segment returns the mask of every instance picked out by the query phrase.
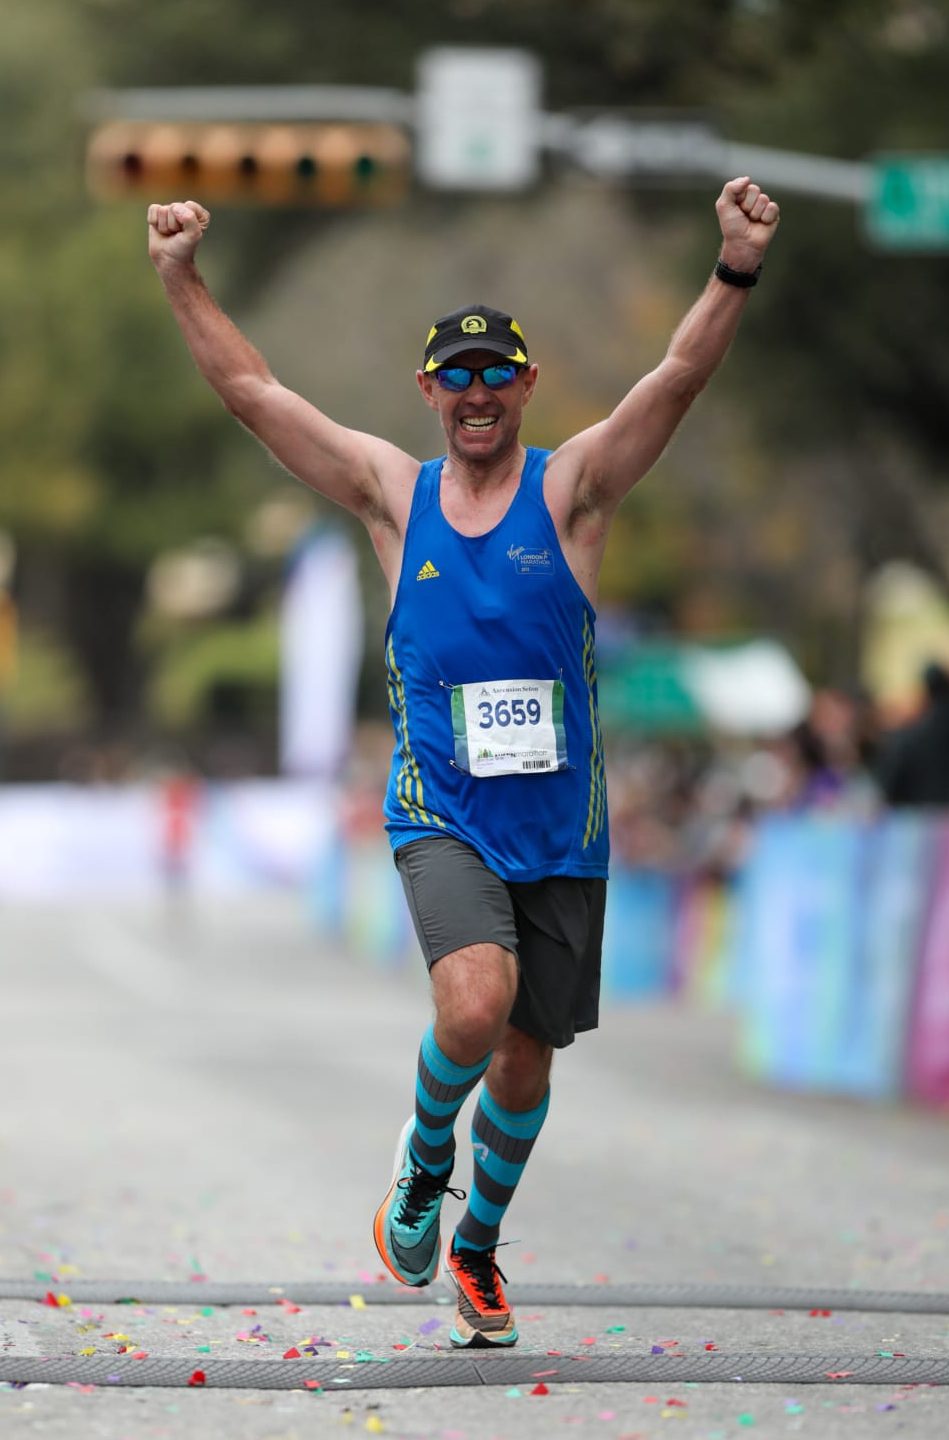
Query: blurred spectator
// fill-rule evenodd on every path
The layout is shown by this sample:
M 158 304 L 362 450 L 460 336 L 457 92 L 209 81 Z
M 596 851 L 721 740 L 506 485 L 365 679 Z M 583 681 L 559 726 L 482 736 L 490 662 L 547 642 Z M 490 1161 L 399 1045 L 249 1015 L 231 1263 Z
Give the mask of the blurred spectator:
M 949 808 L 949 672 L 942 666 L 934 663 L 927 666 L 923 674 L 927 703 L 921 716 L 915 721 L 894 732 L 882 749 L 878 764 L 878 774 L 886 801 L 892 806 L 940 806 Z
M 881 799 L 875 776 L 876 724 L 870 698 L 834 690 L 817 691 L 809 717 L 790 731 L 773 737 L 725 736 L 713 732 L 685 737 L 611 734 L 610 812 L 613 852 L 618 862 L 631 866 L 698 876 L 725 884 L 741 872 L 759 815 L 817 810 L 852 818 L 873 817 Z
M 160 862 L 166 884 L 172 891 L 184 887 L 188 880 L 201 790 L 199 782 L 190 774 L 171 774 L 161 782 L 159 797 L 160 814 L 159 845 Z
M 796 725 L 788 737 L 788 760 L 794 782 L 790 808 L 797 809 L 822 808 L 835 805 L 841 797 L 844 785 L 843 774 L 833 763 L 823 736 L 816 728 L 813 717 Z

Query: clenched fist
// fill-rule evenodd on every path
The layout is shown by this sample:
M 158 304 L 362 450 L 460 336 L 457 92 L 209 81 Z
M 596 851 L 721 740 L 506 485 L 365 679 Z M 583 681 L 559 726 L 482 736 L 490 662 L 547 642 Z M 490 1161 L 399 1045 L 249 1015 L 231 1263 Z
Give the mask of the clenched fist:
M 722 257 L 728 265 L 740 270 L 753 270 L 760 262 L 775 233 L 780 217 L 779 206 L 745 175 L 727 182 L 715 205 L 723 238 Z
M 149 229 L 149 256 L 156 265 L 166 261 L 186 263 L 192 260 L 203 234 L 210 222 L 210 213 L 194 200 L 163 205 L 155 204 L 149 206 L 147 217 Z

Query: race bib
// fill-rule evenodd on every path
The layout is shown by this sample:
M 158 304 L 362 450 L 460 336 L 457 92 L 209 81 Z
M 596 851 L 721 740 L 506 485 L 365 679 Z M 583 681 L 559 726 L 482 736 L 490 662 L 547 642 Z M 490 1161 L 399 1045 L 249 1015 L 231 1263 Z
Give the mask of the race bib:
M 456 765 L 478 779 L 509 774 L 542 774 L 564 769 L 567 765 L 566 742 L 563 719 L 564 688 L 561 680 L 498 680 L 462 684 L 452 688 L 452 715 Z

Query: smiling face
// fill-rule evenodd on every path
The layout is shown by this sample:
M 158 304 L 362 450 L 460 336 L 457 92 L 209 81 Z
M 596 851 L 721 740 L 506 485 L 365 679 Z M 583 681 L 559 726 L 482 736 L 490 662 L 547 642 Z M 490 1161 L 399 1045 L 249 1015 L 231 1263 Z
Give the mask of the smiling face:
M 442 390 L 432 373 L 417 372 L 417 380 L 425 401 L 438 415 L 445 434 L 449 455 L 464 463 L 479 466 L 495 463 L 517 448 L 523 409 L 532 395 L 537 375 L 537 366 L 529 365 L 519 370 L 513 384 L 500 390 L 490 390 L 479 376 L 475 377 L 470 387 L 461 393 Z M 492 351 L 474 349 L 452 357 L 450 363 L 477 369 L 501 363 L 501 357 Z

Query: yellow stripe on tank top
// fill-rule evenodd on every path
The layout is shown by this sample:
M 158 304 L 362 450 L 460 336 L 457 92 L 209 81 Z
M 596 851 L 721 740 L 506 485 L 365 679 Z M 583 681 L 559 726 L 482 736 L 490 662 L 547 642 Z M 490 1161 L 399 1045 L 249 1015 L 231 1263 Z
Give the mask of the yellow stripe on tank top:
M 390 704 L 399 715 L 398 725 L 399 731 L 399 748 L 402 755 L 402 764 L 396 779 L 396 792 L 399 802 L 408 814 L 410 819 L 416 819 L 405 793 L 405 783 L 407 775 L 407 766 L 405 756 L 404 738 L 402 734 L 402 724 L 400 704 L 396 689 L 391 677 L 388 686 L 388 693 Z
M 401 730 L 403 762 L 397 782 L 397 792 L 401 803 L 410 817 L 424 824 L 434 824 L 444 829 L 444 822 L 436 813 L 425 811 L 423 786 L 418 764 L 411 747 L 403 678 L 396 662 L 392 640 L 390 635 L 387 651 L 387 658 L 390 674 L 394 681 L 395 694 L 394 707 L 398 712 Z M 390 682 L 389 691 L 391 700 L 393 693 L 393 686 Z M 414 802 L 409 796 L 414 784 Z
M 386 656 L 389 673 L 389 694 L 390 702 L 398 715 L 398 724 L 402 757 L 402 764 L 397 778 L 396 793 L 403 808 L 412 820 L 421 821 L 421 817 L 409 796 L 409 790 L 413 777 L 409 759 L 410 751 L 405 704 L 404 686 L 400 672 L 395 662 L 394 649 L 390 638 Z

